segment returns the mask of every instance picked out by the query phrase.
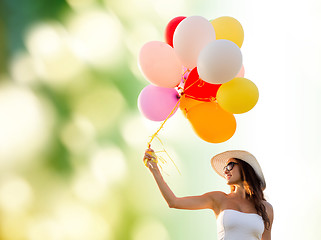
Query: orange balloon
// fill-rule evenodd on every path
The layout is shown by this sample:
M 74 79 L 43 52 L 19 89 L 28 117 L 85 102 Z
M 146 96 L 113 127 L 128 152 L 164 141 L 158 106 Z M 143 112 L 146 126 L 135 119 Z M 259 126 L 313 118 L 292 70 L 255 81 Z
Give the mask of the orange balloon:
M 226 141 L 231 138 L 234 134 L 236 130 L 236 120 L 233 114 L 225 111 L 221 108 L 217 102 L 205 102 L 191 108 L 187 113 L 187 117 L 193 127 L 194 130 L 199 137 L 204 140 L 211 143 L 220 143 Z
M 199 104 L 203 103 L 203 101 L 199 101 L 185 96 L 184 94 L 181 98 L 181 99 L 179 107 L 182 111 L 185 117 L 186 117 L 186 115 L 191 108 Z

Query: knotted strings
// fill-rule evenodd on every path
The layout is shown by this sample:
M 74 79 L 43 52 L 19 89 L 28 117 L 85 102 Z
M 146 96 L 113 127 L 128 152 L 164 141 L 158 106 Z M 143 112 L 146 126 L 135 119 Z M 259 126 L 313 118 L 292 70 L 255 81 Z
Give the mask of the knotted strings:
M 198 83 L 198 87 L 202 87 L 204 85 L 204 81 L 199 78 L 195 81 L 190 85 L 184 89 L 180 87 L 178 87 L 179 95 L 179 99 L 170 113 L 162 123 L 158 130 L 151 136 L 150 135 L 150 140 L 147 145 L 149 149 L 150 147 L 151 149 L 151 144 L 154 139 L 157 138 L 163 147 L 163 150 L 154 152 L 156 153 L 165 152 L 168 157 L 169 157 L 176 168 L 180 174 L 181 174 L 177 166 L 173 160 L 165 149 L 164 145 L 158 136 L 157 136 L 160 131 L 163 127 L 166 122 L 175 112 L 175 111 L 178 107 L 183 95 L 184 95 L 189 98 L 200 101 L 208 101 L 213 102 L 217 99 L 213 97 L 209 98 L 199 98 L 191 95 L 185 94 L 185 91 L 191 87 L 195 84 Z M 182 74 L 183 83 L 185 84 L 187 78 L 185 78 L 185 74 L 190 72 L 189 68 Z M 167 163 L 165 159 L 161 156 L 157 156 L 160 160 L 162 164 Z M 187 110 L 185 107 L 185 111 L 187 114 Z M 164 173 L 164 171 L 160 165 L 160 167 Z M 154 162 L 157 162 L 157 159 L 155 159 Z

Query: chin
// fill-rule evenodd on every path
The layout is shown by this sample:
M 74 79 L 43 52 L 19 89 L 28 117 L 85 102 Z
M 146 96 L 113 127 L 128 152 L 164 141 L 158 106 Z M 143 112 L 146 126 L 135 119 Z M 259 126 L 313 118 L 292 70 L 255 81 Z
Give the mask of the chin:
M 228 180 L 227 183 L 227 185 L 231 185 L 229 186 L 234 185 L 235 185 L 235 183 L 231 181 Z

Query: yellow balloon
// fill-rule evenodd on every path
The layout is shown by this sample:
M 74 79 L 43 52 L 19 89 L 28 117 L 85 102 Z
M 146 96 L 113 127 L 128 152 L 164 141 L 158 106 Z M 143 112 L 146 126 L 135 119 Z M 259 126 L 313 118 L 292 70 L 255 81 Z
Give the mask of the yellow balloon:
M 185 117 L 186 117 L 186 115 L 191 108 L 199 104 L 203 103 L 203 101 L 196 100 L 185 96 L 184 94 L 181 98 L 181 99 L 179 107 L 182 111 Z
M 204 140 L 211 143 L 220 143 L 226 141 L 231 138 L 234 134 L 236 130 L 236 121 L 234 115 L 230 113 L 225 111 L 215 102 L 206 102 L 197 105 L 190 109 L 187 114 L 187 117 L 191 124 L 194 130 L 199 137 Z
M 234 114 L 239 114 L 244 113 L 252 109 L 256 104 L 258 100 L 259 96 L 259 92 L 257 86 L 253 82 L 248 79 L 244 78 L 235 78 L 230 81 L 226 83 L 222 84 L 218 90 L 216 97 L 217 101 L 222 108 L 227 111 Z
M 231 41 L 238 45 L 241 48 L 244 38 L 244 33 L 243 28 L 239 21 L 232 17 L 224 16 L 225 17 L 220 17 L 213 20 L 211 22 L 214 28 L 216 36 L 216 39 L 226 39 Z

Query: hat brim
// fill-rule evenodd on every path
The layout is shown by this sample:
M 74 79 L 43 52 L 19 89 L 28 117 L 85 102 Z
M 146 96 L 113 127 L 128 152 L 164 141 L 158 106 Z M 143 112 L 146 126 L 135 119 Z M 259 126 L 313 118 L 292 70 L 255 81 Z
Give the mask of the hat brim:
M 211 164 L 213 168 L 216 172 L 218 174 L 224 178 L 224 174 L 223 169 L 226 165 L 229 159 L 233 158 L 237 158 L 242 160 L 248 163 L 254 170 L 257 175 L 261 181 L 261 187 L 263 191 L 266 187 L 266 184 L 264 176 L 261 168 L 258 162 L 254 156 L 250 153 L 246 151 L 240 150 L 229 150 L 231 151 L 226 151 L 216 155 L 211 159 Z

